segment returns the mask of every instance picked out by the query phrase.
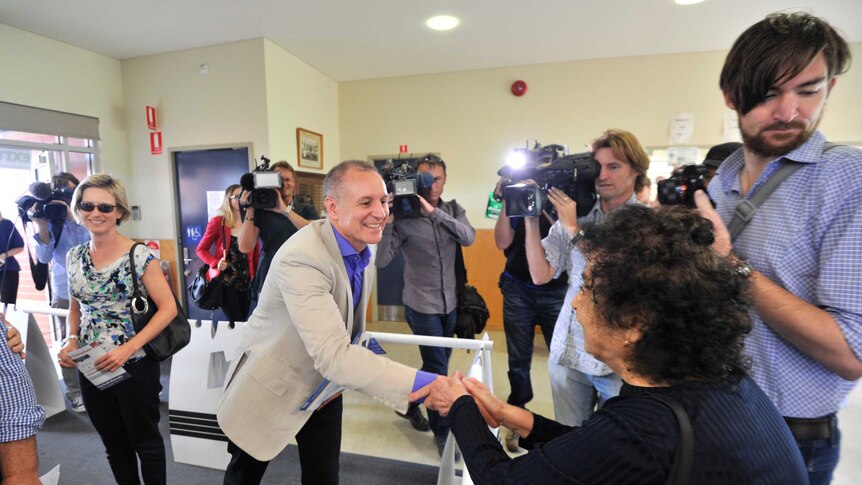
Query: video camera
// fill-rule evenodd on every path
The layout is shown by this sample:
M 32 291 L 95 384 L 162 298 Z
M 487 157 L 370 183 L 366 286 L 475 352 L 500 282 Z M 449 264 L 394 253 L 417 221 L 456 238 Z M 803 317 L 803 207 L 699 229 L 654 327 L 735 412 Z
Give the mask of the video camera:
M 278 197 L 281 197 L 280 191 L 283 185 L 283 180 L 281 174 L 277 171 L 269 171 L 270 161 L 266 156 L 261 156 L 261 163 L 252 170 L 254 171 L 244 174 L 239 181 L 243 191 L 251 192 L 248 206 L 257 209 L 267 209 L 277 207 L 278 203 Z
M 30 184 L 29 188 L 29 192 L 19 197 L 16 202 L 21 220 L 26 223 L 34 219 L 47 219 L 51 221 L 61 221 L 67 218 L 68 212 L 67 206 L 62 204 L 51 204 L 52 201 L 62 201 L 71 206 L 72 197 L 74 190 L 69 188 L 52 189 L 48 182 L 37 181 Z
M 382 162 L 375 162 L 376 168 L 386 184 L 387 192 L 393 196 L 392 211 L 397 218 L 413 218 L 421 216 L 421 204 L 418 197 L 427 198 L 434 181 L 432 174 L 426 172 L 418 173 L 415 166 L 410 160 L 394 160 L 390 159 Z
M 706 186 L 704 182 L 704 176 L 708 174 L 708 167 L 705 165 L 686 164 L 676 170 L 672 176 L 657 183 L 657 194 L 659 203 L 663 205 L 676 205 L 683 204 L 688 207 L 695 208 L 694 195 L 695 191 L 699 189 L 706 190 Z
M 564 192 L 577 203 L 577 217 L 585 215 L 591 210 L 597 199 L 594 182 L 601 170 L 601 166 L 589 152 L 568 155 L 566 147 L 554 144 L 545 146 L 536 143 L 532 149 L 526 148 L 515 149 L 507 159 L 507 165 L 500 169 L 497 174 L 513 181 L 532 179 L 537 185 L 518 183 L 507 186 L 503 189 L 503 198 L 506 204 L 506 215 L 510 217 L 539 216 L 548 204 L 547 193 L 549 188 L 554 187 Z

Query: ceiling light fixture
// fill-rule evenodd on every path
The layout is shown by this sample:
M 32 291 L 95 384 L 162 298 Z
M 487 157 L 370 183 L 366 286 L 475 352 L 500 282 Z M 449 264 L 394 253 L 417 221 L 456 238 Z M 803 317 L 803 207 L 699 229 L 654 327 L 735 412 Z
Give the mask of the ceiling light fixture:
M 705 0 L 674 0 L 676 4 L 681 5 L 691 5 L 701 3 Z
M 454 29 L 461 21 L 456 17 L 448 15 L 439 15 L 430 18 L 425 22 L 428 27 L 434 30 L 442 31 Z

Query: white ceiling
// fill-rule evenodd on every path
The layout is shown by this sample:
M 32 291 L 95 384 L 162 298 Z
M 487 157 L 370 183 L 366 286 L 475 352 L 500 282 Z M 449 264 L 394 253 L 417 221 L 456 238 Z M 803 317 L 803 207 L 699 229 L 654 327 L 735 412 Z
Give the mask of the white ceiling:
M 850 42 L 862 41 L 862 0 L 757 0 L 708 0 L 696 6 L 678 6 L 668 0 L 238 0 L 0 0 L 0 22 L 117 59 L 130 58 L 265 36 L 336 81 L 343 81 L 512 66 L 593 58 L 727 49 L 743 30 L 772 11 L 803 8 L 839 27 Z M 442 12 L 460 17 L 461 25 L 451 32 L 434 32 L 424 27 L 424 19 Z

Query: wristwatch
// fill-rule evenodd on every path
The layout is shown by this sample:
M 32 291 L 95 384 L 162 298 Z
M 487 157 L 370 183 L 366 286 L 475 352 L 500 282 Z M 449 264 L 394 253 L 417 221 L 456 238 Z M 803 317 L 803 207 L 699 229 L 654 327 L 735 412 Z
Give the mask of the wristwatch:
M 66 346 L 70 340 L 74 340 L 77 342 L 79 339 L 80 338 L 76 335 L 69 335 L 67 338 L 63 339 L 61 343 L 62 343 L 63 346 Z

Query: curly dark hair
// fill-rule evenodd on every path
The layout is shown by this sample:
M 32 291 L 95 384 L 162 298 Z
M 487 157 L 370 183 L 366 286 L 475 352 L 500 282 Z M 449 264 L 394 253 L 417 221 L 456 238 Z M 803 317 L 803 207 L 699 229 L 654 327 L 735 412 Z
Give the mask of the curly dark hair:
M 655 210 L 640 206 L 625 206 L 610 214 L 603 224 L 585 224 L 583 236 L 578 244 L 590 263 L 584 282 L 585 289 L 590 291 L 602 323 L 612 328 L 623 329 L 639 328 L 643 337 L 633 345 L 629 360 L 633 371 L 654 383 L 665 382 L 672 385 L 690 381 L 719 382 L 745 373 L 751 363 L 743 354 L 743 339 L 752 327 L 748 313 L 750 302 L 748 281 L 739 275 L 734 262 L 710 249 L 714 236 L 712 223 L 683 207 L 675 206 Z

